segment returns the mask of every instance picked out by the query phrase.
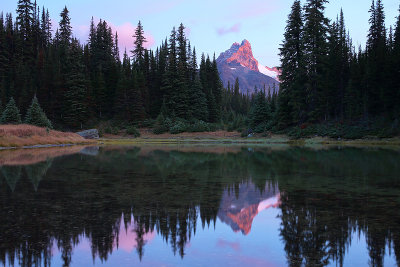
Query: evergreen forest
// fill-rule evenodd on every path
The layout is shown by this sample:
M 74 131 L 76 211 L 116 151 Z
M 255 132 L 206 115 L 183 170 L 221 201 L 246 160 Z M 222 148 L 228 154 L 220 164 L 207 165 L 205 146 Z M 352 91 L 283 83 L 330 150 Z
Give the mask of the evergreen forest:
M 121 128 L 136 132 L 135 127 L 151 127 L 156 134 L 167 132 L 175 134 L 186 131 L 214 131 L 218 129 L 242 131 L 242 136 L 252 134 L 286 133 L 293 137 L 317 135 L 351 139 L 371 135 L 382 137 L 393 136 L 399 134 L 400 96 L 400 15 L 395 25 L 386 26 L 383 0 L 373 0 L 370 8 L 369 31 L 365 47 L 354 47 L 350 34 L 346 27 L 343 10 L 334 21 L 326 17 L 324 11 L 329 0 L 295 0 L 288 18 L 283 40 L 280 48 L 281 70 L 279 93 L 265 93 L 272 91 L 259 88 L 254 95 L 241 94 L 239 81 L 224 88 L 220 79 L 215 56 L 202 54 L 198 57 L 195 48 L 187 38 L 183 23 L 173 30 L 155 50 L 147 49 L 143 26 L 139 20 L 133 37 L 134 49 L 120 54 L 118 35 L 104 19 L 96 22 L 91 18 L 88 40 L 84 43 L 73 36 L 69 10 L 66 6 L 60 13 L 57 29 L 54 33 L 49 11 L 30 0 L 18 0 L 15 20 L 11 13 L 0 14 L 0 99 L 1 123 L 27 123 L 64 130 L 79 130 L 103 125 L 106 133 L 118 133 Z

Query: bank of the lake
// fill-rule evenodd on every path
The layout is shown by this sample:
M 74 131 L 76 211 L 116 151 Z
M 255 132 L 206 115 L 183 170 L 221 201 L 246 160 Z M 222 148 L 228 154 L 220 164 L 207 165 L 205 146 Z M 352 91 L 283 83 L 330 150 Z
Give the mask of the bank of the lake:
M 93 143 L 96 141 L 87 140 L 75 133 L 69 132 L 64 132 L 28 125 L 23 124 L 21 125 L 0 125 L 0 148 L 3 149 L 7 148 L 40 147 L 56 146 L 78 144 L 88 144 Z
M 400 137 L 386 138 L 368 137 L 360 139 L 349 140 L 345 139 L 337 139 L 325 137 L 318 137 L 294 139 L 286 135 L 279 135 L 271 134 L 266 136 L 260 135 L 256 135 L 252 137 L 241 137 L 240 132 L 230 132 L 221 130 L 212 132 L 203 132 L 191 133 L 187 132 L 176 134 L 165 133 L 159 135 L 153 134 L 150 129 L 140 129 L 140 137 L 138 138 L 122 133 L 118 135 L 114 135 L 106 134 L 98 140 L 88 140 L 75 133 L 57 131 L 29 125 L 0 125 L 0 149 L 25 148 L 46 148 L 56 146 L 67 146 L 83 144 L 116 145 L 130 145 L 151 144 L 156 145 L 191 144 L 205 145 L 214 144 L 239 145 L 243 144 L 252 145 L 285 145 L 308 146 L 400 146 Z
M 222 131 L 193 133 L 186 132 L 178 134 L 174 134 L 166 133 L 158 135 L 154 134 L 147 129 L 140 129 L 140 138 L 134 138 L 128 135 L 113 135 L 107 134 L 99 139 L 99 143 L 107 145 L 152 144 L 236 144 L 253 144 L 268 145 L 279 144 L 305 146 L 314 145 L 365 146 L 400 146 L 400 137 L 386 138 L 380 138 L 371 136 L 360 139 L 346 139 L 315 136 L 313 137 L 296 139 L 292 138 L 287 135 L 280 135 L 272 134 L 265 136 L 261 135 L 257 135 L 250 137 L 241 137 L 241 133 L 235 132 Z

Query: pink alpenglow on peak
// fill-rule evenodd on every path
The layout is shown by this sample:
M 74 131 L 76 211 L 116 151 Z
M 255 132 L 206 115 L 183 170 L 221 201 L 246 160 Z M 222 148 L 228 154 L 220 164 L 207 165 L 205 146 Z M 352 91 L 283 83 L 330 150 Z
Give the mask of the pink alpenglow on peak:
M 269 90 L 271 94 L 279 89 L 279 78 L 280 72 L 277 67 L 271 68 L 261 65 L 254 56 L 252 50 L 252 46 L 248 40 L 243 40 L 241 44 L 236 42 L 232 44 L 231 48 L 220 54 L 217 60 L 217 63 L 221 79 L 225 87 L 229 83 L 233 86 L 237 77 L 239 79 L 240 89 L 241 93 L 247 94 L 248 93 L 254 93 L 256 88 L 259 90 Z
M 255 71 L 258 71 L 258 61 L 254 58 L 250 42 L 246 40 L 243 40 L 242 44 L 238 47 L 237 51 L 228 59 L 227 58 L 227 63 L 236 62 L 243 66 Z

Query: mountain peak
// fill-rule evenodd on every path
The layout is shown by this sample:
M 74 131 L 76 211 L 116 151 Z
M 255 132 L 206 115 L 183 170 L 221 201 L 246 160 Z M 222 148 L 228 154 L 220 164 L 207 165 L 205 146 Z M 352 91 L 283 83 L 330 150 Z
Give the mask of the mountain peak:
M 230 51 L 234 53 L 232 53 L 229 58 L 226 59 L 226 62 L 231 63 L 231 62 L 240 64 L 242 66 L 254 71 L 258 71 L 258 61 L 254 58 L 250 42 L 245 39 L 246 40 L 243 40 L 240 46 L 237 46 L 237 42 L 233 44 L 232 48 L 235 48 L 236 51 Z
M 240 44 L 237 42 L 233 43 L 231 48 L 220 54 L 217 60 L 218 67 L 221 78 L 225 86 L 230 82 L 230 84 L 234 84 L 236 78 L 239 78 L 241 92 L 244 93 L 250 92 L 250 93 L 254 92 L 254 88 L 255 86 L 260 89 L 266 87 L 266 89 L 274 90 L 279 87 L 279 79 L 278 81 L 279 70 L 275 68 L 270 68 L 263 66 L 254 58 L 251 43 L 245 39 Z
M 245 39 L 244 39 L 241 44 L 241 46 L 247 45 L 251 47 L 251 45 L 249 41 Z

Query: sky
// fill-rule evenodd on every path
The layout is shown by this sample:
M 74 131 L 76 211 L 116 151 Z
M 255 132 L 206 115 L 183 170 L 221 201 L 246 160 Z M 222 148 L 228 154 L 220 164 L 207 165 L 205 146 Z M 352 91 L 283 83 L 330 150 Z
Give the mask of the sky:
M 247 39 L 252 45 L 254 57 L 262 64 L 271 67 L 280 65 L 278 53 L 282 42 L 287 18 L 294 0 L 144 0 L 49 0 L 37 0 L 38 6 L 48 8 L 55 29 L 60 19 L 59 14 L 65 5 L 69 9 L 74 35 L 83 42 L 87 41 L 91 16 L 97 21 L 101 19 L 106 20 L 112 28 L 118 32 L 121 53 L 126 49 L 130 51 L 133 46 L 133 32 L 139 20 L 142 22 L 148 42 L 146 47 L 154 49 L 168 36 L 174 26 L 178 27 L 181 22 L 186 26 L 186 33 L 192 45 L 196 47 L 198 54 L 203 52 L 211 56 L 215 53 L 217 57 L 222 52 L 230 48 L 233 43 Z M 368 29 L 369 9 L 371 5 L 371 0 L 332 0 L 326 6 L 326 16 L 331 19 L 335 19 L 341 8 L 343 8 L 346 24 L 356 47 L 365 44 Z M 394 24 L 399 13 L 400 0 L 383 0 L 385 10 L 387 27 Z M 0 11 L 14 13 L 17 6 L 17 0 L 1 0 Z

